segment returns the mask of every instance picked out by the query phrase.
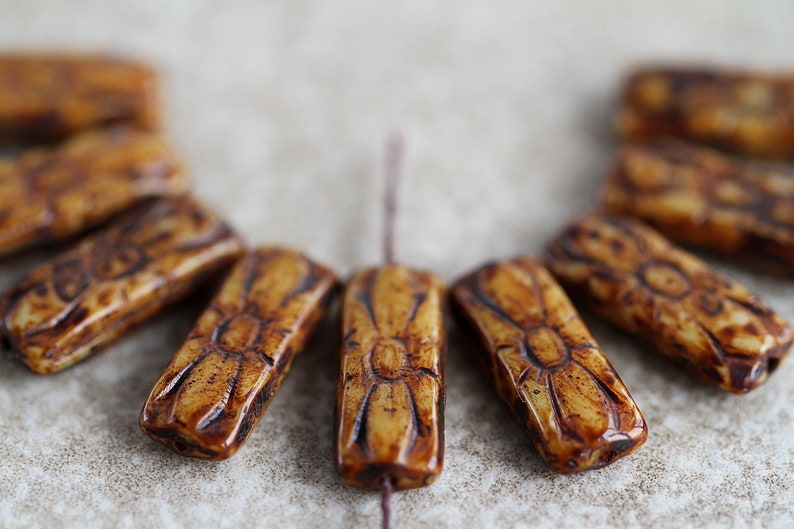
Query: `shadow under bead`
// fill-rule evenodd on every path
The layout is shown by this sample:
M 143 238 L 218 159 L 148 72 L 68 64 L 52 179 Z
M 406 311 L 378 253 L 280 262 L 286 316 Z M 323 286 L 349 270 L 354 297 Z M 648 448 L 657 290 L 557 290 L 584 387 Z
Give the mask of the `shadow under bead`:
M 294 356 L 303 349 L 326 312 L 337 282 L 334 272 L 295 251 L 273 247 L 264 247 L 251 252 L 237 263 L 208 307 L 198 320 L 185 342 L 159 377 L 142 409 L 138 423 L 146 434 L 181 455 L 217 460 L 229 458 L 243 445 L 290 369 Z
M 242 242 L 218 216 L 188 196 L 162 200 L 124 216 L 105 229 L 33 270 L 0 300 L 1 330 L 14 358 L 39 374 L 49 374 L 65 368 L 85 358 L 135 325 L 154 315 L 168 304 L 185 296 L 209 278 L 232 264 L 243 251 Z
M 456 314 L 481 342 L 478 363 L 491 378 L 499 395 L 528 434 L 544 460 L 558 472 L 567 473 L 599 468 L 633 452 L 647 440 L 647 426 L 634 400 L 564 293 L 545 268 L 530 258 L 524 257 L 483 266 L 456 282 L 449 293 Z
M 160 115 L 156 72 L 147 65 L 122 58 L 105 55 L 91 55 L 47 53 L 0 53 L 0 142 L 22 142 L 58 140 L 82 130 L 107 124 L 125 122 L 147 129 L 155 129 L 159 126 Z
M 31 149 L 16 158 L 0 161 L 0 256 L 31 246 L 66 239 L 95 226 L 146 198 L 183 193 L 187 189 L 188 180 L 182 164 L 167 141 L 160 135 L 128 126 L 120 125 L 107 128 L 83 132 L 55 147 Z
M 759 386 L 775 371 L 792 346 L 793 337 L 790 325 L 756 295 L 702 261 L 672 244 L 656 231 L 636 220 L 595 212 L 571 222 L 547 247 L 545 263 L 573 298 L 621 328 L 649 342 L 661 353 L 694 374 L 724 390 L 736 393 L 745 393 Z

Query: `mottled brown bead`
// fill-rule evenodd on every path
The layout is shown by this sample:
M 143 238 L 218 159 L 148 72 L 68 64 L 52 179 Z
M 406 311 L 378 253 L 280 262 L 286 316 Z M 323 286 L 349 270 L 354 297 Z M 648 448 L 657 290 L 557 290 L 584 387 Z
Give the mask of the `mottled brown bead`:
M 656 231 L 635 220 L 599 213 L 591 213 L 571 223 L 547 247 L 546 264 L 572 296 L 592 310 L 625 330 L 646 340 L 660 352 L 684 367 L 689 372 L 727 391 L 742 393 L 752 390 L 765 381 L 787 354 L 793 342 L 790 325 L 756 295 L 695 257 L 675 246 Z
M 616 122 L 619 133 L 626 139 L 643 140 L 663 136 L 675 136 L 708 144 L 733 152 L 754 156 L 779 159 L 794 158 L 794 76 L 778 75 L 704 68 L 649 67 L 638 71 L 629 77 L 625 84 Z
M 0 141 L 34 141 L 59 139 L 81 130 L 101 125 L 125 121 L 147 129 L 157 128 L 159 121 L 159 109 L 156 73 L 146 65 L 117 57 L 98 55 L 17 53 L 0 53 Z
M 133 326 L 153 315 L 169 303 L 183 297 L 209 277 L 231 264 L 243 251 L 242 243 L 219 217 L 189 197 L 162 200 L 124 216 L 105 229 L 32 271 L 0 300 L 1 330 L 13 356 L 37 374 L 53 373 L 83 359 Z
M 566 296 L 545 268 L 530 258 L 525 257 L 486 265 L 465 276 L 453 285 L 450 294 L 452 305 L 464 326 L 470 328 L 481 343 L 477 361 L 493 382 L 499 395 L 529 435 L 544 460 L 559 472 L 569 473 L 602 467 L 637 450 L 647 439 L 647 429 L 643 416 L 628 391 Z
M 384 478 L 389 479 L 396 490 L 420 487 L 434 481 L 442 470 L 444 447 L 444 405 L 443 354 L 445 343 L 442 315 L 444 287 L 438 276 L 396 265 L 360 270 L 347 283 L 342 309 L 342 340 L 337 391 L 335 430 L 335 453 L 337 469 L 343 483 L 364 488 L 379 488 Z
M 145 433 L 181 455 L 217 460 L 230 458 L 245 442 L 289 370 L 294 357 L 305 345 L 325 313 L 336 283 L 336 277 L 329 269 L 292 250 L 266 247 L 252 252 L 238 262 L 209 306 L 199 319 L 186 340 L 157 380 L 141 412 L 139 423 Z
M 147 197 L 183 193 L 187 187 L 187 177 L 170 144 L 158 134 L 120 125 L 100 130 L 93 130 L 76 135 L 57 147 L 32 149 L 15 158 L 0 161 L 0 255 L 29 246 L 68 238 L 95 226 Z
M 706 147 L 674 140 L 658 140 L 649 144 L 627 146 L 619 151 L 610 175 L 603 188 L 602 201 L 613 212 L 640 218 L 671 238 L 685 244 L 702 247 L 730 256 L 762 264 L 767 268 L 789 274 L 794 270 L 794 174 L 788 171 L 728 157 Z

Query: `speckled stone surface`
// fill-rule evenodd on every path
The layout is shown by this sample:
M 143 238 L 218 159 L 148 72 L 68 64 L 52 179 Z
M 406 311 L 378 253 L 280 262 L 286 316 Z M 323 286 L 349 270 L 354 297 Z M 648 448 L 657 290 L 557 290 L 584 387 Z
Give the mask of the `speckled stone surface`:
M 145 0 L 134 4 L 96 0 L 4 0 L 0 9 L 0 48 L 117 50 L 152 61 L 163 72 L 166 126 L 192 168 L 195 193 L 223 213 L 250 242 L 293 244 L 344 274 L 378 261 L 383 138 L 394 126 L 403 129 L 407 145 L 398 234 L 400 260 L 437 271 L 449 281 L 486 260 L 537 251 L 572 214 L 591 205 L 616 144 L 607 122 L 620 78 L 632 65 L 645 60 L 669 59 L 794 69 L 794 3 L 784 1 L 534 2 L 422 2 Z M 232 460 L 215 463 L 183 459 L 148 439 L 137 427 L 138 412 L 154 380 L 183 339 L 202 308 L 195 297 L 134 332 L 93 359 L 44 379 L 3 358 L 0 370 L 0 527 L 95 527 L 99 528 L 218 527 L 299 528 L 376 527 L 380 521 L 378 493 L 350 489 L 338 483 L 330 457 L 337 332 L 330 321 L 313 345 L 297 357 L 292 372 L 248 442 Z M 651 432 L 645 447 L 606 469 L 572 476 L 558 476 L 545 467 L 524 434 L 466 358 L 459 338 L 452 339 L 448 361 L 447 453 L 444 472 L 432 487 L 395 494 L 393 527 L 580 528 L 645 527 L 790 528 L 794 517 L 794 360 L 786 362 L 764 387 L 742 397 L 701 386 L 650 353 L 644 346 L 585 314 L 585 319 L 645 413 Z M 715 264 L 757 291 L 788 318 L 794 320 L 794 280 L 767 277 L 713 258 Z M 46 251 L 0 263 L 0 287 L 6 287 L 47 255 Z

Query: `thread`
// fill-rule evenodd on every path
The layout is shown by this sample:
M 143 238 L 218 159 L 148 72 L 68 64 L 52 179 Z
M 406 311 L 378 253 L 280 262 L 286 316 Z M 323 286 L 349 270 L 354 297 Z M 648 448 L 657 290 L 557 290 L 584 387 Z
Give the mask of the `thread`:
M 384 261 L 389 264 L 396 262 L 396 251 L 395 234 L 399 184 L 402 171 L 402 161 L 404 150 L 404 140 L 400 131 L 394 131 L 387 137 L 385 163 L 385 178 L 383 242 Z
M 392 480 L 388 475 L 384 475 L 381 484 L 381 498 L 382 520 L 382 529 L 390 529 L 391 509 L 391 499 L 393 488 Z

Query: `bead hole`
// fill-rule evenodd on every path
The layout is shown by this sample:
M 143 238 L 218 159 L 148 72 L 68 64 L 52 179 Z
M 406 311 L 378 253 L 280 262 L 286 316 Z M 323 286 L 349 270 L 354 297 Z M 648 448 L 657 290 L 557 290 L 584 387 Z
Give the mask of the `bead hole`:
M 1 349 L 7 352 L 11 352 L 12 348 L 10 341 L 7 336 L 4 334 L 0 337 L 0 347 Z
M 772 374 L 778 367 L 780 363 L 780 359 L 778 358 L 770 358 L 768 361 L 767 368 L 768 374 Z

